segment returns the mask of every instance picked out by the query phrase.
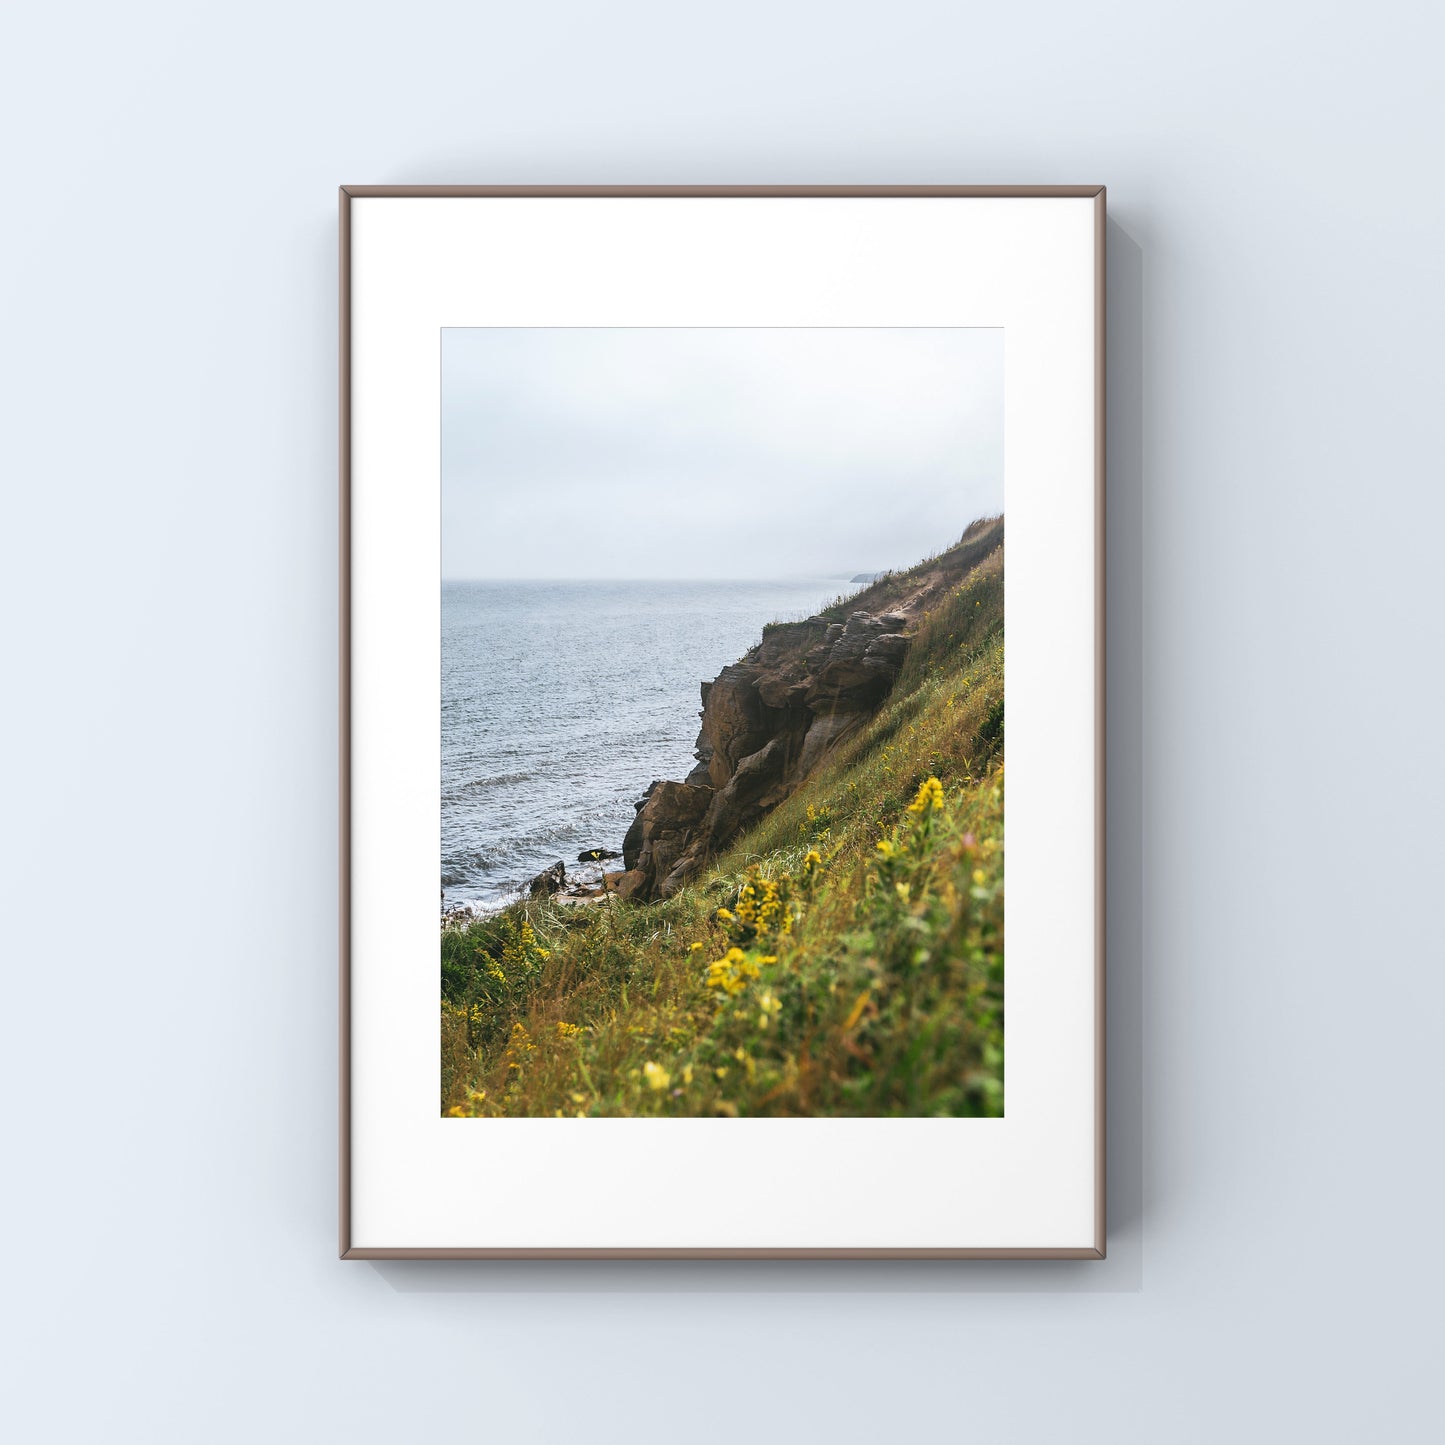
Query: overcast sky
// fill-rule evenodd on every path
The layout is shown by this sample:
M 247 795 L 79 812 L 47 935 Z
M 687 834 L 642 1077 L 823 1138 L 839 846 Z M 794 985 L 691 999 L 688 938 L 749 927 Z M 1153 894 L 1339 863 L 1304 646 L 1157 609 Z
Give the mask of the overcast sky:
M 953 542 L 974 517 L 1003 511 L 1003 331 L 995 329 L 445 329 L 442 335 L 443 576 L 449 578 L 835 578 L 907 565 Z

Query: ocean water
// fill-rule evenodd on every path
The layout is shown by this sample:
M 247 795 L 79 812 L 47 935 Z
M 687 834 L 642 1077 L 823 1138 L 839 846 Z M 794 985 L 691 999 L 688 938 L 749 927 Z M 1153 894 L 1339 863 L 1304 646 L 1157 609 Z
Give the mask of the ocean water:
M 766 582 L 445 582 L 442 589 L 441 773 L 441 882 L 446 902 L 496 906 L 518 895 L 539 871 L 562 858 L 571 877 L 596 877 L 596 870 L 576 863 L 578 852 L 598 846 L 619 852 L 637 800 L 653 778 L 683 779 L 691 768 L 701 704 L 699 686 L 759 641 L 764 623 L 810 616 L 841 593 L 859 590 L 839 578 Z

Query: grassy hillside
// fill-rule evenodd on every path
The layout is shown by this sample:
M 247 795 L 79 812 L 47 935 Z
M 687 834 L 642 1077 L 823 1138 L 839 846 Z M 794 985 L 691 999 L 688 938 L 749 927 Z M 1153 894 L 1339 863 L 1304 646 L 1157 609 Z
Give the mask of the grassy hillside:
M 975 563 L 923 617 L 894 690 L 869 725 L 839 746 L 816 773 L 694 882 L 667 901 L 639 906 L 614 899 L 586 908 L 535 899 L 442 935 L 441 1106 L 451 1116 L 764 1115 L 998 1115 L 1003 1111 L 1003 905 L 1004 667 L 1003 546 Z

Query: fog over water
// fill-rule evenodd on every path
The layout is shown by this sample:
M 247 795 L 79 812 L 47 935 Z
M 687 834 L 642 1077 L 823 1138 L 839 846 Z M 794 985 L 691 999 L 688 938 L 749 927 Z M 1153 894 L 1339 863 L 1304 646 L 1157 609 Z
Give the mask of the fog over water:
M 954 540 L 971 518 L 1003 510 L 1003 331 L 986 329 L 463 329 L 442 331 L 443 576 L 450 578 L 826 577 L 905 566 Z

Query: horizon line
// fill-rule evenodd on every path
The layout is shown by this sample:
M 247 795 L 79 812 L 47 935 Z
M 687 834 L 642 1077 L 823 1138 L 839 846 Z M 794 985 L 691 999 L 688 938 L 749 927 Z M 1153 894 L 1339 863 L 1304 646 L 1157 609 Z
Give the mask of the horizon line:
M 671 576 L 642 576 L 628 574 L 613 576 L 468 576 L 441 577 L 443 583 L 466 582 L 725 582 L 815 581 L 852 583 L 853 577 L 840 574 L 818 576 L 763 574 L 748 577 L 732 575 L 675 577 Z M 888 568 L 872 575 L 880 575 L 884 572 L 908 570 L 904 568 Z

